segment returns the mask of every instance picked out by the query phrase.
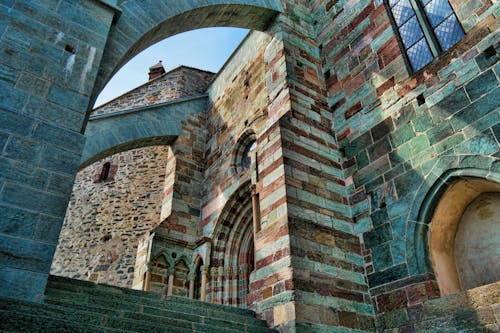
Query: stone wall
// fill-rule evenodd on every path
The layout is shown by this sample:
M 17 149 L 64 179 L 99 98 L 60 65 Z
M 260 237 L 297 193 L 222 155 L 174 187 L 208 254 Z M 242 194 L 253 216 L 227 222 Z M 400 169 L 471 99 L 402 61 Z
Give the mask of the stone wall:
M 213 82 L 208 91 L 211 104 L 207 114 L 208 124 L 208 134 L 205 155 L 206 164 L 202 227 L 204 236 L 211 237 L 218 217 L 231 194 L 237 190 L 240 185 L 249 180 L 249 175 L 241 170 L 235 159 L 238 143 L 246 134 L 254 133 L 257 138 L 266 125 L 267 115 L 267 97 L 264 56 L 264 52 L 271 39 L 267 34 L 256 32 L 252 33 Z
M 183 98 L 201 95 L 205 94 L 208 86 L 215 74 L 210 72 L 184 66 L 180 66 L 160 76 L 116 98 L 93 110 L 92 115 L 99 115 L 137 108 L 142 106 L 151 105 Z
M 138 240 L 160 223 L 160 206 L 163 190 L 168 151 L 168 147 L 157 146 L 137 149 L 117 154 L 89 166 L 78 173 L 51 270 L 52 274 L 124 287 L 131 287 L 134 276 L 134 269 Z M 96 182 L 106 161 L 116 168 L 116 174 L 108 180 Z
M 328 102 L 333 112 L 333 127 L 340 147 L 345 151 L 344 176 L 350 191 L 349 199 L 357 233 L 361 235 L 370 292 L 377 312 L 400 318 L 398 325 L 379 328 L 384 329 L 399 327 L 400 331 L 413 332 L 423 327 L 413 315 L 426 300 L 439 297 L 439 291 L 429 264 L 427 237 L 429 220 L 424 220 L 419 214 L 424 199 L 431 187 L 450 171 L 480 169 L 485 178 L 487 174 L 498 172 L 499 133 L 498 102 L 500 96 L 498 63 L 499 27 L 498 23 L 499 7 L 491 2 L 450 1 L 467 34 L 460 42 L 417 73 L 411 73 L 406 65 L 384 4 L 376 1 L 315 1 L 312 8 L 316 13 L 318 38 L 323 60 Z

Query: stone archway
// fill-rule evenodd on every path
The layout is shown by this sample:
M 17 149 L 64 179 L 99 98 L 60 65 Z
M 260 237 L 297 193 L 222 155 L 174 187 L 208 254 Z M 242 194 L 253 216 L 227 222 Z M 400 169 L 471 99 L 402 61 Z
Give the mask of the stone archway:
M 253 254 L 253 229 L 252 222 L 253 218 L 252 201 L 250 187 L 250 183 L 246 182 L 230 197 L 218 220 L 214 234 L 212 256 L 211 261 L 212 267 L 210 297 L 212 302 L 226 304 L 241 307 L 247 307 L 246 295 L 249 293 L 249 277 L 254 265 Z
M 33 89 L 20 90 L 10 83 L 2 85 L 2 124 L 7 124 L 6 131 L 2 126 L 1 146 L 10 139 L 13 146 L 23 152 L 20 156 L 12 156 L 14 162 L 32 164 L 36 172 L 48 172 L 44 177 L 58 179 L 58 185 L 47 191 L 45 187 L 26 178 L 20 178 L 16 173 L 14 163 L 11 168 L 14 176 L 9 176 L 4 196 L 0 200 L 9 207 L 6 218 L 13 227 L 20 220 L 27 220 L 32 229 L 45 229 L 50 230 L 35 238 L 34 231 L 21 236 L 6 233 L 2 241 L 4 251 L 9 254 L 9 258 L 0 272 L 0 280 L 5 287 L 1 290 L 0 295 L 17 298 L 35 300 L 44 290 L 70 194 L 70 188 L 80 163 L 84 140 L 82 133 L 88 120 L 89 110 L 96 95 L 114 72 L 127 60 L 152 43 L 177 33 L 197 28 L 213 26 L 234 26 L 264 30 L 276 14 L 282 10 L 281 1 L 220 0 L 169 2 L 147 1 L 87 0 L 79 2 L 66 2 L 62 8 L 58 8 L 58 2 L 10 2 L 6 4 L 4 29 L 16 26 L 31 27 L 22 35 L 25 45 L 45 45 L 28 52 L 13 48 L 6 50 L 6 56 L 0 62 L 11 65 L 20 64 L 27 73 L 22 76 Z
M 498 203 L 497 197 L 500 192 L 500 184 L 483 179 L 482 178 L 457 178 L 450 182 L 444 193 L 439 200 L 430 223 L 430 232 L 429 247 L 433 268 L 442 297 L 485 284 L 498 281 L 498 261 L 493 254 L 499 250 L 495 247 L 482 246 L 489 243 L 480 241 L 481 237 L 487 235 L 491 237 L 498 233 L 498 221 L 490 221 L 491 217 L 498 216 L 498 207 L 492 207 L 492 202 Z
M 119 18 L 110 30 L 107 45 L 104 51 L 99 71 L 92 95 L 93 101 L 110 78 L 120 67 L 137 54 L 149 46 L 163 39 L 182 32 L 206 27 L 223 26 L 239 27 L 262 31 L 266 29 L 272 20 L 283 8 L 280 0 L 269 1 L 261 0 L 250 1 L 246 0 L 234 0 L 230 1 L 212 0 L 200 2 L 177 2 L 175 6 L 152 0 L 143 1 L 118 1 L 118 5 L 121 11 Z

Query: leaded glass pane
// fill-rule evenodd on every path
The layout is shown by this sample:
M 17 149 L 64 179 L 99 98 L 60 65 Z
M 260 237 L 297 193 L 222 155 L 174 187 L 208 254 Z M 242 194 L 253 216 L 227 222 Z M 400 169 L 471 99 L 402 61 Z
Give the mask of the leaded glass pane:
M 395 20 L 398 27 L 402 25 L 404 23 L 411 17 L 415 15 L 414 11 L 409 2 L 409 0 L 401 0 L 390 10 L 392 10 L 393 16 Z
M 455 15 L 452 15 L 442 23 L 434 30 L 442 49 L 445 50 L 449 49 L 451 46 L 455 45 L 458 41 L 464 37 L 464 32 L 459 24 Z
M 431 1 L 432 0 L 422 0 L 420 1 L 424 4 L 422 5 L 425 5 Z
M 431 61 L 433 57 L 425 39 L 423 38 L 419 41 L 409 49 L 407 50 L 407 54 L 411 64 L 414 71 L 417 71 L 423 67 Z
M 449 4 L 447 0 L 431 0 L 425 7 L 425 11 L 430 22 L 432 27 L 435 27 L 451 14 L 453 13 L 453 11 Z
M 388 0 L 388 2 L 390 6 L 391 7 L 392 7 L 400 0 Z
M 406 49 L 407 49 L 424 36 L 421 28 L 415 15 L 400 27 L 399 30 L 401 38 Z

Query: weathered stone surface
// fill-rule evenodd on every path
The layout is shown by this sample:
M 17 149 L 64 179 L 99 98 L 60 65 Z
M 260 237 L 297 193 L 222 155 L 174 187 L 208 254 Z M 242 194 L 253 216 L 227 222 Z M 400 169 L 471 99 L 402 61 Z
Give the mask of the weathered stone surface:
M 130 141 L 144 145 L 138 138 L 152 137 L 155 132 L 178 130 L 161 199 L 161 231 L 187 252 L 210 258 L 210 301 L 243 304 L 240 283 L 249 280 L 250 292 L 244 302 L 252 304 L 270 324 L 284 331 L 328 331 L 333 324 L 337 330 L 374 330 L 373 321 L 376 313 L 377 329 L 409 332 L 432 329 L 471 330 L 495 327 L 489 302 L 484 310 L 465 302 L 442 316 L 429 318 L 423 304 L 437 297 L 427 239 L 433 209 L 448 181 L 458 177 L 476 177 L 498 182 L 499 143 L 498 138 L 498 5 L 491 1 L 449 0 L 466 34 L 464 38 L 415 74 L 409 71 L 385 5 L 380 1 L 218 1 L 165 3 L 154 1 L 6 1 L 0 7 L 0 82 L 0 200 L 3 255 L 2 282 L 9 290 L 1 292 L 17 298 L 33 298 L 43 287 L 58 229 L 69 195 L 69 186 L 79 165 L 87 105 L 121 64 L 155 41 L 182 31 L 205 26 L 232 25 L 267 30 L 267 34 L 248 40 L 209 88 L 209 111 L 202 108 L 179 121 L 135 123 L 104 134 L 101 141 L 128 150 Z M 223 264 L 227 248 L 246 246 L 242 257 L 232 251 L 233 258 L 250 257 L 251 223 L 249 185 L 253 180 L 258 198 L 262 229 L 255 236 L 257 268 L 251 276 L 235 277 L 238 270 Z M 241 138 L 256 138 L 258 177 L 238 168 L 244 148 L 237 148 Z M 214 230 L 218 236 L 210 257 L 207 244 L 193 251 L 198 236 L 211 237 Z M 154 94 L 145 91 L 122 105 L 154 101 Z M 188 280 L 173 276 L 176 288 Z M 331 321 L 325 320 L 332 307 L 336 311 Z M 99 152 L 98 144 L 88 146 Z M 36 271 L 30 278 L 27 268 Z M 39 251 L 34 257 L 29 248 Z

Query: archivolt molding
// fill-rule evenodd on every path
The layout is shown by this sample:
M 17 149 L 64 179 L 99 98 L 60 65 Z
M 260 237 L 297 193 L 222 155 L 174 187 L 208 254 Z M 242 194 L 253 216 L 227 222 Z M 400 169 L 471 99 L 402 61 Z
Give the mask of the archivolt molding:
M 410 209 L 407 220 L 406 235 L 406 258 L 412 258 L 408 265 L 410 275 L 422 274 L 426 273 L 433 272 L 429 249 L 429 225 L 432 220 L 435 210 L 442 196 L 452 183 L 458 179 L 476 178 L 495 183 L 500 183 L 500 159 L 490 156 L 475 155 L 444 156 L 438 159 L 430 171 L 423 178 L 420 186 L 413 197 L 410 205 Z

